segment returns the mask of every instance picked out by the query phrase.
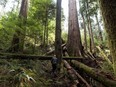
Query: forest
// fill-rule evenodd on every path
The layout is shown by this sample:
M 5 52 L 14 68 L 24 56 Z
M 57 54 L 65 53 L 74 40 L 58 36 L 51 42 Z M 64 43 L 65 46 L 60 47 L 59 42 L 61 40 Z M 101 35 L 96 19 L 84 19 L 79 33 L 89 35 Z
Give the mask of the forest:
M 0 87 L 116 87 L 116 0 L 0 0 L 0 60 Z M 68 7 L 66 11 L 66 6 Z

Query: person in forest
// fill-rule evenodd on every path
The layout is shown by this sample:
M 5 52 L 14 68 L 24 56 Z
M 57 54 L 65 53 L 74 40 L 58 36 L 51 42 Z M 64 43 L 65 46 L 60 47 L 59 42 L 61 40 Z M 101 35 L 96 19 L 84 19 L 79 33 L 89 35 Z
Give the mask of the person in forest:
M 51 60 L 52 68 L 52 72 L 54 75 L 57 69 L 58 59 L 57 60 L 56 55 L 54 55 Z

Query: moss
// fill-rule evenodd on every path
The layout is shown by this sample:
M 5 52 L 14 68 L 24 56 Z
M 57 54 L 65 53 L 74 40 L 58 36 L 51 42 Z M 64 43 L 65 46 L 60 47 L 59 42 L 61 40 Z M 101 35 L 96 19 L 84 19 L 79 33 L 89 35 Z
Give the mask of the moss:
M 116 0 L 99 0 L 100 4 L 100 7 L 102 11 L 102 14 L 104 22 L 105 27 L 107 34 L 109 42 L 109 46 L 113 60 L 114 68 L 114 72 L 116 76 Z
M 77 61 L 72 61 L 72 64 L 77 68 L 80 70 L 81 70 L 87 74 L 87 75 L 91 77 L 95 80 L 101 83 L 106 87 L 116 87 L 116 81 L 109 79 L 105 76 L 107 74 L 102 71 L 92 68 L 89 67 Z M 105 75 L 104 76 L 104 74 L 105 74 Z

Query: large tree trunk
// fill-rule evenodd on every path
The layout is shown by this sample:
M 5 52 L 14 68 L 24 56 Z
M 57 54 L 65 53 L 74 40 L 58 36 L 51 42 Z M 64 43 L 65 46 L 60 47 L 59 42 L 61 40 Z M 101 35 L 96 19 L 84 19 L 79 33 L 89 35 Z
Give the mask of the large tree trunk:
M 69 0 L 69 23 L 68 36 L 68 40 L 67 44 L 68 52 L 69 56 L 81 56 L 82 50 L 82 45 L 80 33 L 78 21 L 77 10 L 76 4 L 76 0 Z
M 99 0 L 100 4 L 100 8 L 101 8 L 103 18 L 105 27 L 107 33 L 109 45 L 111 53 L 113 60 L 114 68 L 115 76 L 116 74 L 116 0 Z
M 61 43 L 62 45 L 61 38 L 61 1 L 63 0 L 57 0 L 57 5 L 56 18 L 56 27 L 55 36 L 56 34 L 55 39 L 55 52 L 56 56 L 58 59 L 58 69 L 60 70 L 62 59 L 62 50 Z
M 13 35 L 12 46 L 12 52 L 22 52 L 23 50 L 24 43 L 25 33 L 26 30 L 24 29 L 20 30 L 18 28 L 15 32 L 14 37 Z M 19 14 L 19 21 L 21 21 L 19 25 L 20 28 L 21 26 L 21 29 L 23 25 L 24 26 L 26 22 L 27 16 L 28 2 L 28 0 L 22 0 L 22 2 Z

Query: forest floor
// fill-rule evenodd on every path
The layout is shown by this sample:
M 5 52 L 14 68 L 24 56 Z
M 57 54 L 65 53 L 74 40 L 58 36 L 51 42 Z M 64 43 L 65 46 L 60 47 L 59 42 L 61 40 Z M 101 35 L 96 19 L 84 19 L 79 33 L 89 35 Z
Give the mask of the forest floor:
M 17 85 L 22 85 L 22 84 L 27 86 L 18 86 L 19 87 L 70 87 L 71 81 L 68 76 L 67 72 L 65 68 L 62 68 L 61 72 L 60 74 L 56 74 L 56 76 L 53 75 L 51 71 L 52 70 L 51 63 L 50 61 L 39 61 L 41 60 L 34 61 L 33 60 L 31 61 L 26 60 L 28 61 L 13 60 L 7 61 L 8 60 L 3 60 L 1 61 L 0 59 L 0 87 L 17 87 Z M 28 82 L 27 80 L 29 76 L 33 78 L 35 81 L 35 83 L 30 84 L 29 80 Z M 20 63 L 23 64 L 25 65 L 20 65 Z
M 72 80 L 68 73 L 66 68 L 62 65 L 62 68 L 60 73 L 55 76 L 53 74 L 51 71 L 52 71 L 52 66 L 50 61 L 48 60 L 44 61 L 40 60 L 24 60 L 26 61 L 22 60 L 0 60 L 0 87 L 71 87 L 72 81 Z M 33 81 L 30 86 L 30 81 L 28 81 L 28 78 L 31 77 L 35 80 L 34 84 Z M 96 82 L 93 79 L 92 82 L 94 84 L 99 84 L 99 86 L 100 87 L 104 87 L 102 86 L 100 86 L 100 84 Z M 18 82 L 18 85 L 22 84 L 26 84 L 27 86 L 16 86 L 17 84 Z M 91 78 L 89 77 L 83 79 L 90 79 L 91 81 Z M 78 86 L 81 87 L 85 87 L 83 86 Z M 94 87 L 98 87 L 98 85 L 96 86 Z
M 46 79 L 46 82 L 47 80 L 49 81 L 49 86 L 48 87 L 70 87 L 70 84 L 71 84 L 71 80 L 68 78 L 68 75 L 67 72 L 65 68 L 62 68 L 61 72 L 59 74 L 56 74 L 55 75 L 52 73 L 52 68 L 50 62 L 44 62 L 46 64 L 43 66 L 44 69 L 43 70 L 44 70 L 44 73 L 43 74 L 44 74 L 44 79 Z M 46 86 L 47 87 L 47 86 Z

